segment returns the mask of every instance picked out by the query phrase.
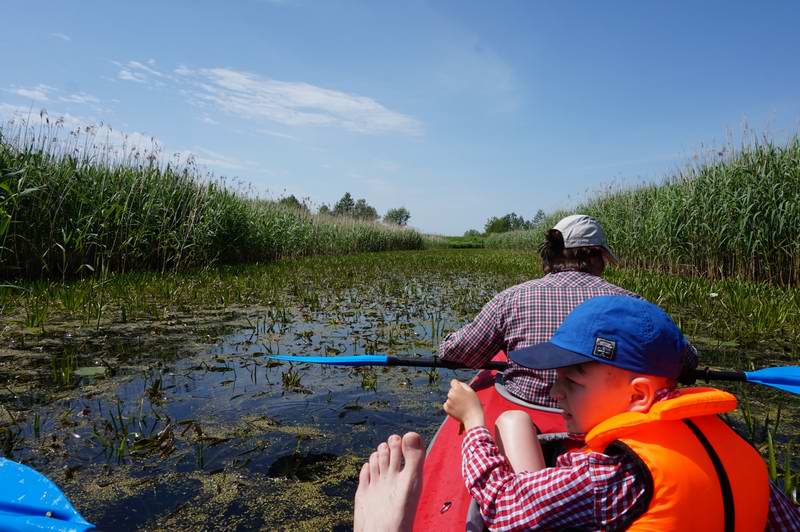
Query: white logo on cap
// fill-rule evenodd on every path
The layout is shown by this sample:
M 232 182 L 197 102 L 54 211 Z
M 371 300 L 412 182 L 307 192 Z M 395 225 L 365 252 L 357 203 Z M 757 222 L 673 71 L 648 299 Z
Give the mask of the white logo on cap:
M 616 351 L 616 341 L 605 339 L 600 337 L 596 337 L 595 344 L 593 351 L 593 355 L 599 357 L 610 360 L 614 359 Z

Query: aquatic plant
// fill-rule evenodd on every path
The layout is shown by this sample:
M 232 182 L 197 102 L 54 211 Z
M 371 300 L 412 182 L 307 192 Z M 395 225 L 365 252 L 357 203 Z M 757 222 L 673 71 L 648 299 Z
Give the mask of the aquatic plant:
M 302 375 L 295 368 L 290 366 L 289 369 L 282 373 L 281 378 L 284 388 L 289 389 L 296 389 L 301 387 L 301 379 Z

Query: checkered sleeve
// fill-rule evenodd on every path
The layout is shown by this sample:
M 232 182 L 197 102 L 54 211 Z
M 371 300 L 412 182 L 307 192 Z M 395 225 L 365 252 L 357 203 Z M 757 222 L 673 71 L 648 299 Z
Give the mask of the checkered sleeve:
M 800 530 L 800 508 L 789 499 L 774 483 L 770 482 L 770 494 L 768 520 L 766 530 L 770 532 L 785 531 L 796 531 Z
M 637 480 L 636 467 L 619 458 L 597 453 L 568 453 L 560 458 L 557 466 L 534 472 L 514 473 L 505 457 L 500 453 L 486 427 L 476 427 L 467 432 L 462 447 L 462 472 L 467 488 L 478 503 L 486 525 L 493 530 L 559 529 L 570 528 L 612 528 L 623 519 L 629 522 L 640 498 L 645 495 L 645 486 Z
M 445 360 L 464 362 L 468 366 L 476 368 L 489 361 L 501 349 L 505 348 L 504 333 L 500 325 L 502 321 L 505 293 L 501 293 L 487 303 L 471 323 L 448 335 L 440 344 L 438 348 L 438 355 Z

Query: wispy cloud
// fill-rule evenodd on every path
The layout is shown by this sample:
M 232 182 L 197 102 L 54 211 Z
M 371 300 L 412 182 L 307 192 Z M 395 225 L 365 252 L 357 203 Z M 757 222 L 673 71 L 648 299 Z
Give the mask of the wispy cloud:
M 63 33 L 62 33 L 57 32 L 49 34 L 53 37 L 61 40 L 66 42 L 70 42 L 72 40 L 70 36 Z
M 173 156 L 179 164 L 197 164 L 213 168 L 229 170 L 242 170 L 255 164 L 249 161 L 244 161 L 201 147 L 195 147 L 188 150 L 183 150 L 176 152 Z
M 165 81 L 173 80 L 174 77 L 161 71 L 156 68 L 156 60 L 151 58 L 144 62 L 132 60 L 124 64 L 116 61 L 112 62 L 120 68 L 116 78 L 125 81 L 133 81 L 139 83 L 161 86 L 165 85 Z
M 137 61 L 129 61 L 127 65 L 129 68 L 144 72 L 150 75 L 160 78 L 169 78 L 171 77 L 155 69 L 156 61 L 153 59 L 148 59 L 147 64 Z
M 43 102 L 49 101 L 49 93 L 57 90 L 55 88 L 44 84 L 39 84 L 35 87 L 31 88 L 21 88 L 23 87 L 6 89 L 7 92 L 10 92 L 20 97 L 36 101 Z
M 219 122 L 215 120 L 208 116 L 204 116 L 200 118 L 201 122 L 212 125 L 219 125 Z
M 182 66 L 175 70 L 176 74 L 191 85 L 190 95 L 195 99 L 209 103 L 224 111 L 255 121 L 265 120 L 291 126 L 336 126 L 356 132 L 368 134 L 396 133 L 419 135 L 423 132 L 422 124 L 412 117 L 390 110 L 372 98 L 320 87 L 302 82 L 288 82 L 264 78 L 252 73 L 225 68 L 191 69 Z
M 99 104 L 100 100 L 96 97 L 92 95 L 83 92 L 80 92 L 60 97 L 59 100 L 63 102 L 81 104 Z
M 298 137 L 288 134 L 274 131 L 266 129 L 257 129 L 257 133 L 271 136 L 291 140 L 295 140 L 293 141 L 299 140 Z
M 118 79 L 126 81 L 132 81 L 136 82 L 143 83 L 147 81 L 147 77 L 142 74 L 133 72 L 127 69 L 122 68 L 117 75 Z

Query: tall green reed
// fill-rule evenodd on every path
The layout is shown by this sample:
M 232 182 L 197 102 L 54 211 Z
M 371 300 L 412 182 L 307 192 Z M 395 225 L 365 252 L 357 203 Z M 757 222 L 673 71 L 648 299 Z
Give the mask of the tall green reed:
M 734 277 L 791 286 L 800 285 L 800 184 L 800 137 L 794 136 L 784 145 L 777 145 L 765 138 L 758 138 L 737 149 L 725 148 L 709 158 L 702 159 L 661 183 L 641 186 L 632 189 L 608 188 L 572 210 L 594 216 L 603 224 L 611 245 L 625 265 L 671 273 L 695 275 L 716 279 Z M 486 247 L 497 248 L 534 249 L 542 239 L 542 230 L 551 226 L 570 212 L 560 211 L 546 217 L 539 230 L 491 235 L 486 241 Z
M 23 120 L 0 125 L 0 278 L 72 278 L 97 272 L 154 271 L 176 271 L 218 263 L 261 262 L 290 257 L 423 248 L 425 237 L 413 230 L 312 214 L 258 198 L 225 180 L 202 174 L 191 161 L 183 164 L 163 160 L 159 146 L 114 146 L 103 142 L 99 128 L 83 128 L 64 132 L 62 124 L 42 114 L 38 126 Z

